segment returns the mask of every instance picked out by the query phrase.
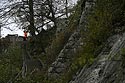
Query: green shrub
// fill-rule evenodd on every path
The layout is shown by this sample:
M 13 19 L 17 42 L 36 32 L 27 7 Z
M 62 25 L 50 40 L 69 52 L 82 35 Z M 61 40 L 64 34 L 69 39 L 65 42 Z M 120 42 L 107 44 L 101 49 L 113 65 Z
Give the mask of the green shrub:
M 91 57 L 95 56 L 95 52 L 102 47 L 103 43 L 107 40 L 107 38 L 113 34 L 115 33 L 112 31 L 116 31 L 114 29 L 118 27 L 119 26 L 115 27 L 114 25 L 120 22 L 121 23 L 124 19 L 122 14 L 124 12 L 125 12 L 123 9 L 124 5 L 125 5 L 125 1 L 123 0 L 117 1 L 119 0 L 97 0 L 96 4 L 93 11 L 91 15 L 88 16 L 88 23 L 87 30 L 86 32 L 82 32 L 84 36 L 83 35 L 84 39 L 85 40 L 83 40 L 85 44 L 83 47 L 83 53 L 81 57 L 86 56 L 91 58 Z M 122 19 L 118 21 L 118 18 Z M 97 53 L 96 56 L 98 55 Z M 122 13 L 121 12 L 122 10 Z
M 2 54 L 2 56 L 0 56 L 0 75 L 1 73 L 0 78 L 0 82 L 4 83 L 8 82 L 12 77 L 13 79 L 15 75 L 21 70 L 22 58 L 21 53 L 21 49 L 17 46 L 9 46 L 9 49 L 8 47 L 7 52 Z

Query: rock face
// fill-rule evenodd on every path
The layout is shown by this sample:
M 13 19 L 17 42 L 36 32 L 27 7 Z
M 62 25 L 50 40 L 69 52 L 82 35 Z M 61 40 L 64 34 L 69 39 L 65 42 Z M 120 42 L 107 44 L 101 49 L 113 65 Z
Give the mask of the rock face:
M 69 83 L 125 83 L 125 64 L 123 56 L 121 56 L 121 49 L 125 48 L 125 33 L 123 37 L 120 37 L 117 35 L 109 38 L 108 45 L 106 46 L 110 46 L 109 49 L 107 47 L 103 49 L 103 50 L 98 56 L 94 63 L 90 66 L 89 67 L 85 66 L 83 68 L 80 73 L 76 76 L 75 80 L 70 81 Z M 109 50 L 106 50 L 107 49 Z
M 48 71 L 49 75 L 49 76 L 54 77 L 56 77 L 54 78 L 61 76 L 59 75 L 63 74 L 64 71 L 65 73 L 67 66 L 68 68 L 71 63 L 71 60 L 73 56 L 74 56 L 77 51 L 77 48 L 78 50 L 81 46 L 80 36 L 79 35 L 76 31 L 70 38 L 68 42 L 64 47 L 59 54 L 57 59 L 56 60 L 49 69 Z
M 79 26 L 76 31 L 72 34 L 68 41 L 68 42 L 61 51 L 58 56 L 55 62 L 54 61 L 52 65 L 48 70 L 48 74 L 51 78 L 52 77 L 56 78 L 61 76 L 71 64 L 71 61 L 73 57 L 77 52 L 77 48 L 78 50 L 83 44 L 81 41 L 80 32 L 81 28 L 85 28 L 85 27 L 87 24 L 87 20 L 86 16 L 90 14 L 93 6 L 94 6 L 95 2 L 94 0 L 89 0 L 85 2 L 85 7 L 83 12 L 82 13 L 80 20 Z
M 122 56 L 122 52 L 121 51 L 124 47 L 125 49 L 125 34 L 124 32 L 123 36 L 117 35 L 111 36 L 113 37 L 108 38 L 107 42 L 101 52 L 97 57 L 93 64 L 89 65 L 86 64 L 81 70 L 79 73 L 78 71 L 74 77 L 69 83 L 125 83 L 125 57 Z M 75 34 L 72 34 L 67 43 L 61 51 L 58 56 L 55 62 L 54 61 L 52 65 L 48 70 L 48 75 L 51 77 L 57 78 L 61 76 L 67 69 L 71 64 L 72 57 L 77 53 L 77 49 L 82 48 L 80 47 L 84 44 L 83 43 L 81 40 L 80 31 L 82 30 L 86 30 L 87 22 L 87 16 L 91 14 L 92 14 L 93 7 L 95 4 L 96 0 L 86 0 L 84 9 L 81 16 L 78 28 L 77 29 L 74 33 Z

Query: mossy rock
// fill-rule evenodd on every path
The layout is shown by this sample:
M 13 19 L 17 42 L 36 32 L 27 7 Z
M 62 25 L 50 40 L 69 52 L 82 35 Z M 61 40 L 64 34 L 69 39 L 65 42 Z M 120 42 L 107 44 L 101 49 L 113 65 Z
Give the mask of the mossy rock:
M 121 55 L 125 60 L 125 48 L 122 48 L 121 51 Z

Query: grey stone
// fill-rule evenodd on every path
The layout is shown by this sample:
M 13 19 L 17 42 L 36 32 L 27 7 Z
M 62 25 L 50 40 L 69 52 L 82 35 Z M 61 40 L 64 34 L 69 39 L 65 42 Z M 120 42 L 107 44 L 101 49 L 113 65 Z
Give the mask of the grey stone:
M 66 64 L 60 62 L 59 61 L 55 67 L 60 68 L 65 68 L 66 66 Z
M 50 74 L 53 69 L 53 67 L 50 67 L 48 71 Z
M 84 27 L 84 31 L 85 30 L 88 23 L 87 22 L 87 17 L 90 13 L 91 15 L 92 9 L 92 8 L 95 2 L 93 0 L 91 1 L 87 1 L 85 4 L 85 10 L 83 10 L 80 20 L 80 22 L 78 27 L 70 37 L 67 43 L 64 47 L 60 52 L 56 60 L 52 65 L 54 69 L 52 71 L 51 67 L 49 70 L 51 70 L 48 72 L 54 72 L 48 75 L 52 75 L 56 73 L 55 72 L 56 69 L 56 72 L 59 72 L 58 75 L 64 74 L 62 73 L 69 67 L 71 63 L 70 60 L 72 60 L 72 59 L 77 52 L 77 51 L 83 44 L 81 40 L 80 29 L 81 31 Z M 56 77 L 56 74 L 55 77 L 57 78 L 59 77 Z
M 115 40 L 115 43 L 114 40 L 111 40 L 113 37 L 111 37 L 108 40 L 110 40 L 110 41 L 107 42 L 114 42 L 113 46 L 112 46 L 112 49 L 109 50 L 110 51 L 107 55 L 103 55 L 104 52 L 103 51 L 105 51 L 106 49 L 102 50 L 102 52 L 98 55 L 98 57 L 97 57 L 98 59 L 96 59 L 96 61 L 90 67 L 83 67 L 83 69 L 81 70 L 81 72 L 76 76 L 75 80 L 74 79 L 69 82 L 69 83 L 124 83 L 124 80 L 125 80 L 125 73 L 124 73 L 125 68 L 123 67 L 123 65 L 122 65 L 124 62 L 123 60 L 121 60 L 122 58 L 119 53 L 122 48 L 125 48 L 125 36 L 124 37 L 122 37 L 122 40 L 119 42 L 119 39 Z M 118 57 L 116 58 L 116 61 L 115 58 L 116 56 Z M 107 44 L 109 45 L 110 43 Z M 119 56 L 117 56 L 119 54 Z M 119 37 L 120 38 L 120 37 Z
M 61 73 L 66 69 L 62 68 L 56 68 L 56 72 L 59 73 Z

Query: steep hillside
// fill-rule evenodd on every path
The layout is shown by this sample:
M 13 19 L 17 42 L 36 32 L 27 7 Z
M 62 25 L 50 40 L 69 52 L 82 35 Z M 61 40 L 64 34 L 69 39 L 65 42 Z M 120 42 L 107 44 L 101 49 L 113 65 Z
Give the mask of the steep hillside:
M 56 60 L 49 69 L 48 71 L 50 76 L 53 77 L 59 77 L 66 71 L 69 66 L 70 68 L 70 66 L 72 62 L 73 57 L 76 55 L 77 55 L 78 50 L 79 50 L 81 49 L 83 44 L 82 43 L 82 39 L 80 33 L 81 35 L 80 31 L 83 30 L 80 28 L 85 28 L 87 20 L 86 19 L 86 18 L 89 14 L 91 11 L 90 11 L 93 6 L 94 2 L 93 1 L 91 2 L 87 2 L 87 3 L 84 8 L 84 12 L 82 13 L 81 18 L 78 19 L 80 19 L 79 24 L 74 32 L 69 38 L 66 44 L 63 48 L 58 55 L 58 58 Z
M 17 46 L 12 46 L 8 47 L 8 43 L 4 42 L 1 46 L 5 47 L 0 55 L 0 73 L 2 73 L 0 76 L 0 83 L 11 83 L 9 82 L 18 83 L 125 83 L 125 0 L 78 0 L 77 4 L 73 7 L 69 17 L 65 19 L 66 18 L 61 18 L 57 19 L 58 23 L 57 23 L 57 28 L 51 27 L 47 30 L 42 29 L 41 33 L 35 36 L 31 37 L 28 41 L 24 41 L 20 44 L 14 44 Z
M 104 1 L 98 0 L 88 0 L 84 1 L 80 1 L 80 2 L 82 13 L 79 19 L 79 24 L 78 22 L 77 28 L 69 38 L 67 42 L 64 46 L 63 48 L 58 55 L 57 59 L 52 64 L 48 70 L 48 75 L 52 78 L 58 78 L 57 82 L 64 83 L 68 82 L 69 80 L 74 79 L 69 83 L 101 83 L 99 82 L 105 83 L 109 83 L 111 82 L 116 83 L 120 82 L 119 83 L 124 81 L 124 76 L 123 71 L 118 72 L 120 68 L 120 70 L 124 70 L 123 66 L 124 62 L 123 60 L 124 52 L 124 37 L 122 34 L 125 30 L 124 26 L 125 20 L 125 12 L 124 8 L 125 4 L 124 0 L 116 1 L 118 0 L 102 0 Z M 116 76 L 120 76 L 120 78 L 118 77 L 114 77 Z M 120 64 L 117 66 L 115 65 Z M 107 79 L 110 78 L 111 76 L 111 79 Z M 116 68 L 116 70 L 113 69 Z M 119 79 L 121 78 L 122 80 Z

